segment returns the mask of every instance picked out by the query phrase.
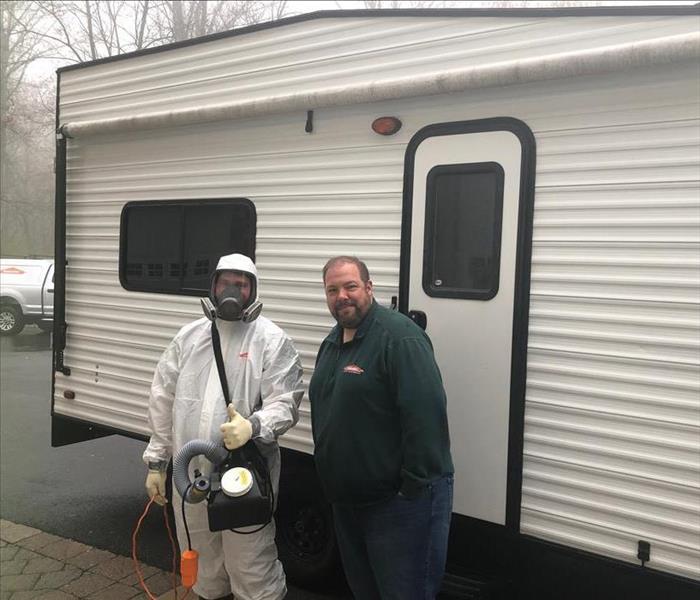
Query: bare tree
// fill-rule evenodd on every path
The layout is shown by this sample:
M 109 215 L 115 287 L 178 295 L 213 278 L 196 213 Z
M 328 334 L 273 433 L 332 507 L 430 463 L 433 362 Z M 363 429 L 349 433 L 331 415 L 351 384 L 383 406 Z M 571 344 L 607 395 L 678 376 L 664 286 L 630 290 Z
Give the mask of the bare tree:
M 16 92 L 11 119 L 4 124 L 2 133 L 4 150 L 3 161 L 1 218 L 2 230 L 0 242 L 3 255 L 53 255 L 53 214 L 52 205 L 53 175 L 52 171 L 53 141 L 53 90 L 50 82 L 38 83 L 29 81 L 24 83 Z
M 51 109 L 47 110 L 38 90 L 32 88 L 26 81 L 27 70 L 32 61 L 50 54 L 52 50 L 43 43 L 42 30 L 33 26 L 37 18 L 36 8 L 30 3 L 11 0 L 6 0 L 0 4 L 1 15 L 0 48 L 0 223 L 2 227 L 0 238 L 0 248 L 3 254 L 25 252 L 31 239 L 37 242 L 37 252 L 51 252 L 51 237 L 46 238 L 44 227 L 35 227 L 35 217 L 47 216 L 46 204 L 39 205 L 32 202 L 33 196 L 32 188 L 40 187 L 46 180 L 33 178 L 26 172 L 40 154 L 36 136 L 37 131 L 49 132 L 48 143 L 51 147 Z M 50 170 L 50 152 L 47 156 Z M 34 152 L 23 152 L 30 149 Z
M 288 5 L 287 0 L 278 0 L 268 3 L 269 13 L 269 20 L 274 21 L 283 18 L 287 13 L 288 9 Z
M 166 18 L 160 33 L 165 37 L 171 36 L 171 41 L 180 41 L 191 38 L 219 32 L 268 20 L 275 20 L 281 18 L 287 13 L 287 0 L 279 0 L 268 2 L 257 0 L 241 2 L 234 2 L 223 0 L 212 1 L 208 0 L 171 0 L 168 4 L 170 14 L 165 13 Z
M 33 8 L 25 2 L 18 2 L 14 0 L 7 0 L 0 5 L 2 17 L 0 40 L 0 72 L 2 89 L 3 109 L 7 106 L 7 102 L 22 83 L 28 65 L 36 58 L 47 51 L 40 46 L 41 34 L 32 32 L 26 25 L 32 20 L 34 13 Z
M 52 254 L 53 176 L 52 170 L 55 85 L 52 80 L 40 82 L 26 80 L 27 69 L 36 58 L 48 58 L 63 64 L 89 61 L 282 17 L 286 14 L 287 0 L 268 2 L 260 0 L 231 1 L 213 0 L 36 0 L 4 0 L 0 5 L 2 13 L 2 35 L 0 41 L 0 85 L 2 129 L 0 133 L 0 161 L 2 165 L 0 192 L 0 250 L 2 254 Z
M 23 83 L 28 66 L 36 59 L 45 55 L 51 51 L 42 44 L 42 33 L 38 31 L 33 31 L 29 24 L 36 18 L 36 10 L 30 3 L 7 0 L 0 4 L 1 19 L 0 42 L 0 117 L 3 130 L 10 125 L 17 92 Z M 4 158 L 4 150 L 0 155 Z
M 32 2 L 43 23 L 49 24 L 50 30 L 43 34 L 44 41 L 53 46 L 55 54 L 71 62 L 83 62 L 158 45 L 171 40 L 159 33 L 157 10 L 164 10 L 169 3 L 162 1 L 141 0 L 135 1 L 119 0 L 104 2 L 93 0 L 75 0 L 71 1 L 49 0 Z
M 52 30 L 44 35 L 46 40 L 54 45 L 57 52 L 72 62 L 82 62 L 150 47 L 169 42 L 180 41 L 284 16 L 286 9 L 286 0 L 267 2 L 260 0 L 232 1 L 220 0 L 115 0 L 104 2 L 93 0 L 38 0 L 31 3 L 47 22 L 52 23 Z
M 363 0 L 362 7 L 368 9 L 377 9 L 420 8 L 428 9 L 429 8 L 450 8 L 460 4 L 459 2 L 444 0 Z M 345 8 L 342 3 L 336 0 L 335 4 L 337 8 Z
M 554 4 L 550 1 L 514 0 L 495 0 L 488 2 L 484 2 L 485 8 L 552 8 Z M 594 0 L 557 0 L 556 4 L 556 8 L 566 8 L 590 6 L 600 6 L 601 2 Z

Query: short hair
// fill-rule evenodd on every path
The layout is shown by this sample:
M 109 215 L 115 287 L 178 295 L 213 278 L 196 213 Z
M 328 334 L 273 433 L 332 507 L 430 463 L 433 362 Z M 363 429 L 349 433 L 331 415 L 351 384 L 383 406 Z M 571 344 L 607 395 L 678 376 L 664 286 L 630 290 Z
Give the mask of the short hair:
M 324 284 L 326 278 L 327 272 L 330 268 L 338 264 L 354 264 L 358 269 L 362 282 L 367 283 L 370 279 L 369 271 L 365 263 L 355 256 L 350 256 L 342 255 L 340 256 L 336 256 L 328 260 L 323 269 L 322 273 Z

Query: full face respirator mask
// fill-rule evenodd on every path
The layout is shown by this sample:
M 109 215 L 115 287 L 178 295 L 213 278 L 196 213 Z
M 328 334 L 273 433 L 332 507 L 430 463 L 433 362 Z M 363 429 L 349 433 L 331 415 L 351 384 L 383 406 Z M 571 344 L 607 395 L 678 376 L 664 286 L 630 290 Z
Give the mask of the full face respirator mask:
M 217 318 L 227 321 L 242 321 L 246 323 L 251 322 L 257 318 L 260 314 L 262 309 L 262 303 L 255 299 L 255 280 L 251 286 L 251 295 L 247 303 L 243 300 L 241 288 L 237 285 L 228 285 L 217 295 L 213 293 L 216 288 L 216 279 L 220 273 L 215 273 L 212 284 L 212 292 L 209 298 L 202 298 L 201 303 L 203 311 L 209 320 L 213 321 Z

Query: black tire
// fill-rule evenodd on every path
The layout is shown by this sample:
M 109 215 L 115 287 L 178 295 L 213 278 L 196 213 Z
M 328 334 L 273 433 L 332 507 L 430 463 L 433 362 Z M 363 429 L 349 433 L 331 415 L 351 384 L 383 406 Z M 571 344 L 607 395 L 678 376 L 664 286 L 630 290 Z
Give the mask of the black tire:
M 20 333 L 24 327 L 24 318 L 21 310 L 19 306 L 12 304 L 5 304 L 0 307 L 0 335 L 5 336 L 14 336 Z
M 295 584 L 308 589 L 320 589 L 338 586 L 344 579 L 335 537 L 331 507 L 324 499 L 315 477 L 307 475 L 301 482 L 298 478 L 293 485 L 288 478 L 281 482 L 276 522 L 277 530 L 276 539 L 280 559 L 284 567 L 287 578 Z

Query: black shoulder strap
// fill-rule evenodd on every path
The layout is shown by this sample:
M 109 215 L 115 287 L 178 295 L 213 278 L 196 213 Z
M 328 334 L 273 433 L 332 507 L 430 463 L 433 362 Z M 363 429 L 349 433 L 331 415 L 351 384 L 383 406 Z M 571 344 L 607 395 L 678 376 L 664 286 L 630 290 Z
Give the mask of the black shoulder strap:
M 265 496 L 269 498 L 270 506 L 269 518 L 260 527 L 248 532 L 239 531 L 235 529 L 230 530 L 240 534 L 249 534 L 256 533 L 262 529 L 271 522 L 274 512 L 275 501 L 274 498 L 274 492 L 267 463 L 255 442 L 251 439 L 242 447 L 233 451 L 229 451 L 229 457 L 235 452 L 244 452 L 247 448 L 253 452 L 251 457 L 255 464 L 254 469 L 257 477 L 261 479 L 259 482 L 260 490 Z M 219 333 L 214 320 L 212 322 L 211 335 L 213 348 L 218 372 L 227 407 L 231 403 L 221 348 Z
M 218 371 L 219 376 L 224 395 L 224 399 L 227 406 L 231 403 L 223 359 L 221 349 L 220 338 L 218 330 L 214 321 L 212 321 L 211 335 L 213 348 Z

